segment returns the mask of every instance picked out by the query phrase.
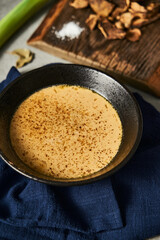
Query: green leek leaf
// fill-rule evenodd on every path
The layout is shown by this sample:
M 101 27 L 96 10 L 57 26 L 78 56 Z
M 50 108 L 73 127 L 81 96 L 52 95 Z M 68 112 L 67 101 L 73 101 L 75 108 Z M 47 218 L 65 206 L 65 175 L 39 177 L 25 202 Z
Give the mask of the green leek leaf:
M 51 0 L 23 0 L 14 8 L 1 20 L 0 21 L 0 47 L 13 35 L 18 28 L 19 28 L 32 16 L 47 3 Z

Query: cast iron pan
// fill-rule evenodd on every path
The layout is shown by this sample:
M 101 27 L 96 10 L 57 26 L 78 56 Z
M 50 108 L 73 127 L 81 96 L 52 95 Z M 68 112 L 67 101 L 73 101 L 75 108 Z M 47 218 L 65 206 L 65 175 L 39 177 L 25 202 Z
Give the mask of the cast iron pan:
M 29 72 L 19 77 L 7 86 L 0 95 L 0 155 L 4 161 L 12 167 L 12 168 L 25 176 L 38 181 L 53 185 L 66 186 L 84 184 L 92 182 L 109 176 L 113 174 L 127 163 L 136 150 L 140 141 L 142 130 L 142 118 L 140 109 L 133 95 L 123 86 L 114 79 L 99 71 L 85 66 L 70 64 L 52 64 Z M 21 161 L 12 148 L 10 141 L 9 130 L 11 118 L 19 105 L 24 100 L 30 95 L 36 91 L 49 86 L 56 85 L 61 85 L 59 84 L 76 85 L 88 88 L 100 94 L 110 102 L 117 111 L 122 122 L 123 130 L 123 139 L 118 153 L 108 166 L 98 172 L 84 178 L 70 179 L 63 179 L 46 176 L 39 173 L 30 168 Z

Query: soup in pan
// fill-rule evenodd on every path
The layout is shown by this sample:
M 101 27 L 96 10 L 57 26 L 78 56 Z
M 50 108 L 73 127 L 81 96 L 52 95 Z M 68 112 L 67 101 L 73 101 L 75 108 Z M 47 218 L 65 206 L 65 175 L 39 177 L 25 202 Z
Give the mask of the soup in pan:
M 117 153 L 121 143 L 122 137 L 122 126 L 121 121 L 117 112 L 107 100 L 98 94 L 86 88 L 75 86 L 59 85 L 42 89 L 34 93 L 21 103 L 12 118 L 10 128 L 10 136 L 12 145 L 15 151 L 21 160 L 30 167 L 43 174 L 56 177 L 57 178 L 78 178 L 92 174 L 104 168 L 110 163 Z

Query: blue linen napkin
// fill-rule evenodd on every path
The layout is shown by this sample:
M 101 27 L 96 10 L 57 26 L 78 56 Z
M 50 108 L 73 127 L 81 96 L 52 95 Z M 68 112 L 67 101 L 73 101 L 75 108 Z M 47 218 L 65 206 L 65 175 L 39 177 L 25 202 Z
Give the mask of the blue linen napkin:
M 137 94 L 135 95 L 142 111 L 144 122 L 144 129 L 141 142 L 137 151 L 128 164 L 111 177 L 94 183 L 82 186 L 66 187 L 56 187 L 37 182 L 29 179 L 16 172 L 0 159 L 0 239 L 7 240 L 26 240 L 30 239 L 39 240 L 63 239 L 72 240 L 128 240 L 145 239 L 155 235 L 160 234 L 160 140 L 160 114 L 151 105 L 146 102 Z M 21 74 L 13 67 L 7 76 L 6 80 L 0 84 L 0 91 Z

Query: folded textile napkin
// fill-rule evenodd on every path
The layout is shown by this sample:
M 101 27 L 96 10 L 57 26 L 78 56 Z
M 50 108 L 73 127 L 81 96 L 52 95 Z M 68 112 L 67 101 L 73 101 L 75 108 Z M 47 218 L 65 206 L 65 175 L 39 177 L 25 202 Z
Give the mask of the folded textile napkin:
M 88 185 L 68 187 L 56 187 L 37 182 L 29 179 L 16 172 L 0 158 L 0 240 L 26 240 L 30 239 L 39 240 L 63 239 L 72 240 L 121 240 L 144 239 L 160 234 L 160 113 L 155 110 L 150 104 L 145 102 L 138 94 L 134 94 L 141 108 L 144 122 L 144 128 L 141 142 L 137 151 L 127 165 L 111 177 Z M 12 67 L 5 81 L 0 84 L 0 92 L 9 83 L 20 75 L 16 68 Z

